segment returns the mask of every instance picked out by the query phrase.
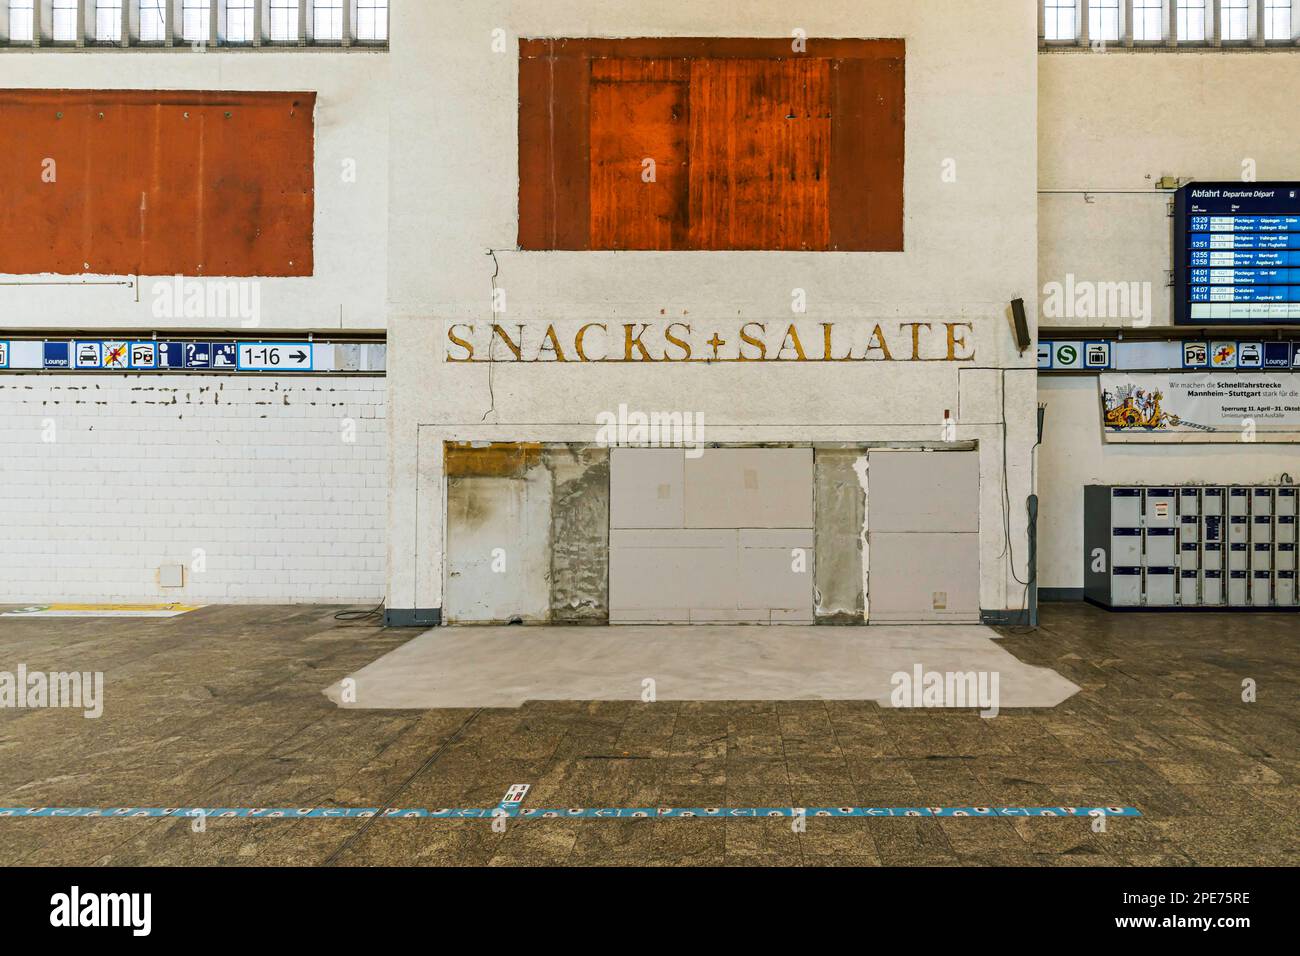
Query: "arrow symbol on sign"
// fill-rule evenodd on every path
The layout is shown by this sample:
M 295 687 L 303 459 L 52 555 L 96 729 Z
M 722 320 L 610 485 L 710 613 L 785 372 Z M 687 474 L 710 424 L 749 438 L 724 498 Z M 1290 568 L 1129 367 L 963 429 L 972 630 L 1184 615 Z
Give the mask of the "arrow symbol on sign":
M 301 363 L 306 360 L 307 356 L 305 352 L 300 350 L 295 353 L 291 353 L 290 357 L 296 361 Z

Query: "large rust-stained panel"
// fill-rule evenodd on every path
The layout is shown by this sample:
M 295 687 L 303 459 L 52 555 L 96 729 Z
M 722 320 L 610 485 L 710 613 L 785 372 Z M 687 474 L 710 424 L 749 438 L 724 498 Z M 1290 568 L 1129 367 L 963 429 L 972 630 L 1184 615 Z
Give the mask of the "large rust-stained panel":
M 805 50 L 793 51 L 789 40 L 732 38 L 638 38 L 630 39 L 526 39 L 520 41 L 520 145 L 519 244 L 522 249 L 626 249 L 899 251 L 903 250 L 905 49 L 903 40 L 809 39 Z M 656 182 L 643 181 L 644 160 L 654 159 Z
M 308 276 L 313 274 L 314 160 L 314 93 L 0 90 L 0 274 L 120 274 L 212 276 Z
M 590 166 L 590 246 L 599 249 L 669 250 L 688 248 L 688 149 L 690 86 L 690 63 L 686 60 L 601 59 L 591 61 Z
M 817 59 L 701 59 L 692 64 L 691 93 L 692 104 L 690 210 L 691 248 L 706 250 L 826 250 L 829 240 L 828 175 L 830 132 L 829 62 Z

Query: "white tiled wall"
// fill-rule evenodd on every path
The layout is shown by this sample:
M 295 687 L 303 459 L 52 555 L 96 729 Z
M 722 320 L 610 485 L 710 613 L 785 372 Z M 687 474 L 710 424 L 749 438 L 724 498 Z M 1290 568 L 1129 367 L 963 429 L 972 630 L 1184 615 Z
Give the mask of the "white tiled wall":
M 45 603 L 53 601 L 129 601 L 377 603 L 384 597 L 386 476 L 385 379 L 377 377 L 301 378 L 142 376 L 30 376 L 0 375 L 0 603 Z M 185 565 L 184 587 L 161 589 L 157 572 L 164 563 Z

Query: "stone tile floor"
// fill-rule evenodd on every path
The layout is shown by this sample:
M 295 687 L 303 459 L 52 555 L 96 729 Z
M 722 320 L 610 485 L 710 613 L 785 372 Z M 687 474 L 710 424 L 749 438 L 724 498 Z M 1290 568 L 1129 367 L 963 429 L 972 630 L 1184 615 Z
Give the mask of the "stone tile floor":
M 193 833 L 189 821 L 0 819 L 0 864 L 435 865 L 1149 865 L 1300 863 L 1300 617 L 1278 614 L 1111 614 L 1080 604 L 1047 605 L 1036 633 L 1007 632 L 1002 646 L 1028 663 L 1051 667 L 1083 689 L 1053 710 L 1008 710 L 988 721 L 971 711 L 890 711 L 870 702 L 531 702 L 517 709 L 401 711 L 339 710 L 321 690 L 409 639 L 414 632 L 338 624 L 326 607 L 212 607 L 166 620 L 0 619 L 0 669 L 104 671 L 105 715 L 92 721 L 73 711 L 0 709 L 0 806 L 495 806 L 511 783 L 530 782 L 529 806 L 1135 805 L 1143 819 L 1110 819 L 1103 834 L 1079 818 L 811 820 L 799 835 L 782 819 L 513 821 L 499 834 L 485 821 L 207 821 L 206 833 Z M 1257 682 L 1258 701 L 1242 702 L 1242 680 Z

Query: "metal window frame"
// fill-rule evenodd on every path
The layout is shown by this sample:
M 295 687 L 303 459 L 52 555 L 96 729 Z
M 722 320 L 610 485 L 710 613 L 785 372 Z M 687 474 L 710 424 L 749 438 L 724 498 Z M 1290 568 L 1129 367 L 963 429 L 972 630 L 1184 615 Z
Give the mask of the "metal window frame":
M 60 9 L 75 12 L 75 27 L 69 39 L 55 40 L 53 33 L 55 0 L 32 0 L 32 40 L 12 41 L 9 18 L 14 0 L 0 0 L 0 52 L 11 49 L 44 48 L 66 49 L 79 48 L 105 49 L 128 48 L 144 50 L 173 49 L 195 45 L 232 50 L 265 47 L 281 50 L 310 47 L 339 49 L 356 47 L 388 51 L 391 28 L 391 2 L 382 2 L 386 28 L 383 39 L 362 40 L 357 37 L 358 0 L 342 0 L 338 8 L 341 15 L 341 35 L 337 38 L 315 39 L 313 17 L 316 0 L 290 0 L 297 12 L 297 35 L 295 40 L 272 41 L 269 35 L 271 0 L 252 0 L 248 9 L 252 12 L 250 38 L 246 41 L 230 41 L 224 28 L 228 22 L 230 0 L 201 0 L 208 14 L 208 36 L 206 41 L 189 41 L 184 36 L 185 0 L 121 0 L 121 34 L 118 40 L 98 40 L 97 31 L 98 0 L 75 0 L 67 7 Z M 161 39 L 144 41 L 140 33 L 145 17 L 154 2 L 161 3 L 165 23 Z
M 391 33 L 391 0 L 385 3 L 385 20 L 386 26 L 384 39 L 361 39 L 357 34 L 357 25 L 359 21 L 359 7 L 358 0 L 347 0 L 346 6 L 350 12 L 349 32 L 351 36 L 351 45 L 366 48 L 386 48 L 390 45 Z M 1080 0 L 1075 0 L 1076 4 Z
M 262 25 L 258 31 L 258 35 L 265 46 L 283 49 L 306 45 L 303 33 L 305 24 L 305 12 L 306 4 L 305 0 L 286 0 L 295 4 L 297 16 L 297 27 L 295 40 L 277 40 L 272 38 L 272 18 L 273 3 L 280 0 L 258 0 L 257 6 L 262 15 Z
M 174 12 L 170 0 L 130 0 L 135 8 L 136 15 L 135 20 L 136 28 L 130 37 L 134 42 L 145 48 L 157 48 L 169 46 L 175 21 Z M 163 35 L 160 40 L 143 41 L 142 34 L 144 5 L 147 1 L 152 9 L 160 4 L 164 14 Z
M 1155 39 L 1136 39 L 1135 30 L 1137 7 L 1137 0 L 1124 0 L 1125 11 L 1124 15 L 1127 26 L 1125 33 L 1125 46 L 1132 48 L 1151 48 L 1170 44 L 1172 33 L 1170 26 L 1171 0 L 1160 0 L 1160 36 Z

